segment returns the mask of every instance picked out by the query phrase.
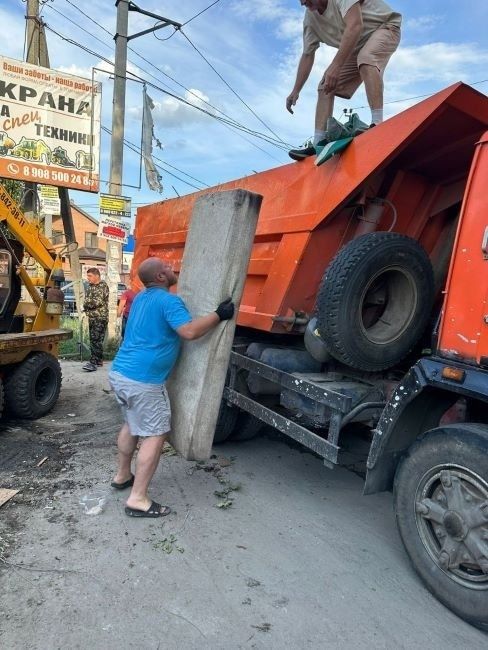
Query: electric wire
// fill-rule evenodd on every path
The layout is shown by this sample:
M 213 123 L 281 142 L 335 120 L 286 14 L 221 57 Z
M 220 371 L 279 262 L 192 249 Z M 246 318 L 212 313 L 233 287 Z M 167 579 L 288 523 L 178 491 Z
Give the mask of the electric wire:
M 228 124 L 233 128 L 240 130 L 280 149 L 287 150 L 286 146 L 282 145 L 271 137 L 257 131 L 252 130 L 244 126 L 227 119 L 219 116 L 205 109 L 190 102 L 182 97 L 175 94 L 132 72 L 128 72 L 123 78 L 133 81 L 137 81 L 155 89 L 166 95 L 167 95 L 188 106 L 223 123 Z M 76 41 L 62 34 L 44 22 L 44 27 L 67 43 L 79 48 L 93 56 L 105 62 L 113 67 L 114 63 L 99 53 Z
M 199 191 L 203 189 L 183 179 L 159 165 L 158 166 L 155 162 L 155 166 L 164 172 L 191 187 Z M 123 141 L 125 146 L 129 149 L 136 153 L 140 156 L 142 153 L 141 148 L 137 145 L 124 138 Z M 106 127 L 102 125 L 102 130 L 111 136 L 112 131 Z M 153 159 L 158 161 L 163 164 L 168 164 L 163 161 L 157 157 L 153 155 Z M 209 186 L 202 182 L 197 179 L 193 179 L 208 188 Z M 185 175 L 189 175 L 185 173 Z
M 237 128 L 241 127 L 242 125 L 220 109 L 210 103 L 162 70 L 148 59 L 142 55 L 133 48 L 128 45 L 128 49 L 146 63 L 157 70 L 159 74 L 165 76 L 178 86 L 182 88 L 188 93 L 197 99 L 219 113 L 230 121 L 235 123 Z M 89 20 L 109 35 L 112 36 L 111 32 L 81 9 L 70 0 L 64 1 L 74 8 Z M 264 153 L 275 161 L 280 163 L 283 162 L 271 154 L 261 147 L 246 138 L 242 134 L 236 133 L 247 142 Z M 160 79 L 142 67 L 138 66 L 142 71 L 160 83 L 162 83 Z M 216 3 L 214 3 L 198 14 L 194 16 L 187 21 L 183 25 L 187 24 Z M 229 123 L 228 129 L 232 130 L 232 125 Z M 56 12 L 63 16 L 65 15 L 58 11 Z M 281 147 L 284 151 L 289 148 Z M 96 39 L 103 43 L 101 39 Z M 135 65 L 134 61 L 129 61 Z M 279 142 L 283 142 L 279 137 Z M 162 39 L 158 38 L 158 40 L 168 40 Z M 249 131 L 252 136 L 253 134 L 251 131 Z M 165 83 L 164 85 L 169 88 Z
M 429 93 L 397 99 L 384 102 L 384 105 L 388 105 L 393 104 L 405 102 L 417 99 L 422 99 L 430 97 L 439 91 L 434 91 Z M 465 82 L 472 86 L 479 85 L 488 82 L 488 79 L 481 80 L 472 82 Z M 369 105 L 362 106 L 358 106 L 350 109 L 352 111 L 369 108 Z
M 232 87 L 212 64 L 191 40 L 181 28 L 178 30 L 192 47 L 222 81 L 226 86 L 239 100 L 258 120 L 261 124 L 281 142 L 289 148 L 292 145 L 289 145 L 285 142 L 278 135 L 252 108 Z
M 220 0 L 216 0 L 213 2 L 208 6 L 199 12 L 182 24 L 182 26 L 186 26 L 188 24 L 207 11 L 219 2 L 220 2 Z

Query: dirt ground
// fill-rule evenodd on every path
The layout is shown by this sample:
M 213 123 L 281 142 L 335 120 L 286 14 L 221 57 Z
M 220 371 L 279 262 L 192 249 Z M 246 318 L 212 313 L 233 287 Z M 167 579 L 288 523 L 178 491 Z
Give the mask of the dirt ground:
M 19 494 L 0 508 L 0 647 L 27 650 L 179 648 L 376 648 L 487 649 L 488 637 L 452 615 L 425 590 L 411 568 L 396 532 L 389 493 L 362 498 L 362 478 L 344 469 L 327 470 L 320 459 L 274 435 L 216 447 L 214 457 L 206 463 L 187 462 L 167 449 L 152 485 L 152 497 L 173 507 L 175 513 L 162 520 L 132 520 L 124 514 L 124 495 L 109 488 L 115 458 L 115 437 L 121 418 L 106 381 L 107 367 L 87 375 L 76 362 L 63 362 L 64 383 L 59 403 L 50 415 L 34 423 L 4 422 L 0 437 L 0 487 L 19 489 Z M 101 496 L 107 500 L 100 515 L 87 515 L 81 502 L 84 496 Z

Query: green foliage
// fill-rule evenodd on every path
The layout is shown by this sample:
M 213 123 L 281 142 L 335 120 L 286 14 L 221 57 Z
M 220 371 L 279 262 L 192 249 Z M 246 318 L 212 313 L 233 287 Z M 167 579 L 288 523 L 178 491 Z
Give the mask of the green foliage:
M 71 329 L 73 332 L 73 338 L 66 341 L 62 341 L 59 346 L 59 356 L 62 357 L 80 358 L 80 336 L 82 337 L 82 341 L 86 349 L 84 347 L 81 356 L 81 360 L 86 360 L 90 359 L 88 325 L 85 318 L 83 322 L 83 333 L 81 331 L 79 318 L 66 316 L 61 321 L 61 328 L 66 329 Z M 112 360 L 119 349 L 120 341 L 119 337 L 115 337 L 107 340 L 104 344 L 104 360 Z
M 10 179 L 1 178 L 0 180 L 1 184 L 5 187 L 6 191 L 11 195 L 14 200 L 20 203 L 24 190 L 24 186 L 23 182 Z

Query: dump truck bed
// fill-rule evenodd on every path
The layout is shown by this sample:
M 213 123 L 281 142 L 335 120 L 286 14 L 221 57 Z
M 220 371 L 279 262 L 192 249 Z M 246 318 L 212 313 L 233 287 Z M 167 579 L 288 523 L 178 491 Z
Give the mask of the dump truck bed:
M 194 202 L 203 194 L 241 188 L 264 195 L 263 201 L 237 324 L 268 332 L 300 332 L 314 308 L 317 291 L 324 272 L 334 255 L 345 243 L 368 230 L 393 230 L 419 240 L 431 257 L 439 289 L 444 281 L 448 262 L 447 242 L 454 237 L 456 222 L 469 170 L 474 144 L 488 126 L 488 97 L 461 83 L 457 83 L 357 137 L 343 153 L 316 168 L 313 158 L 275 168 L 182 197 L 138 208 L 135 231 L 136 245 L 133 270 L 148 256 L 159 256 L 179 270 Z M 385 208 L 377 224 L 367 224 L 365 206 L 374 198 L 382 199 Z

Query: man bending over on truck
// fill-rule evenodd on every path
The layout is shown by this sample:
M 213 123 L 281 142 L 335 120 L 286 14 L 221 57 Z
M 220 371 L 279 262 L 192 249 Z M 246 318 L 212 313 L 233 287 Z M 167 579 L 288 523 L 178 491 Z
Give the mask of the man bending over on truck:
M 114 360 L 109 376 L 109 380 L 118 402 L 121 406 L 125 421 L 118 435 L 118 469 L 111 485 L 118 490 L 132 487 L 125 509 L 127 515 L 135 517 L 159 517 L 167 515 L 172 510 L 167 506 L 162 506 L 149 498 L 148 487 L 159 463 L 163 445 L 170 430 L 171 410 L 165 382 L 176 361 L 180 346 L 180 339 L 193 340 L 201 337 L 214 328 L 222 321 L 231 319 L 234 314 L 234 306 L 230 299 L 222 302 L 214 312 L 193 320 L 182 299 L 167 290 L 177 282 L 173 270 L 157 258 L 149 258 L 139 266 L 138 276 L 146 288 L 134 298 L 123 342 Z M 141 441 L 134 476 L 131 471 L 132 458 L 139 440 Z
M 103 365 L 103 342 L 106 334 L 108 322 L 108 312 L 109 290 L 108 286 L 105 281 L 101 280 L 100 273 L 97 267 L 87 269 L 87 278 L 89 286 L 86 292 L 83 308 L 88 318 L 89 327 L 90 349 L 90 360 L 81 367 L 88 372 L 96 371 L 98 367 Z
M 337 48 L 337 52 L 324 74 L 319 84 L 315 120 L 315 130 L 313 142 L 303 148 L 291 150 L 288 155 L 296 160 L 301 160 L 316 153 L 315 146 L 323 146 L 332 140 L 327 138 L 328 119 L 332 117 L 335 97 L 349 99 L 363 81 L 371 113 L 371 126 L 383 122 L 383 74 L 389 60 L 400 42 L 401 14 L 392 10 L 383 0 L 300 0 L 301 5 L 306 7 L 303 25 L 303 52 L 299 61 L 295 84 L 286 101 L 286 109 L 292 114 L 300 93 L 312 70 L 316 51 L 322 43 Z

